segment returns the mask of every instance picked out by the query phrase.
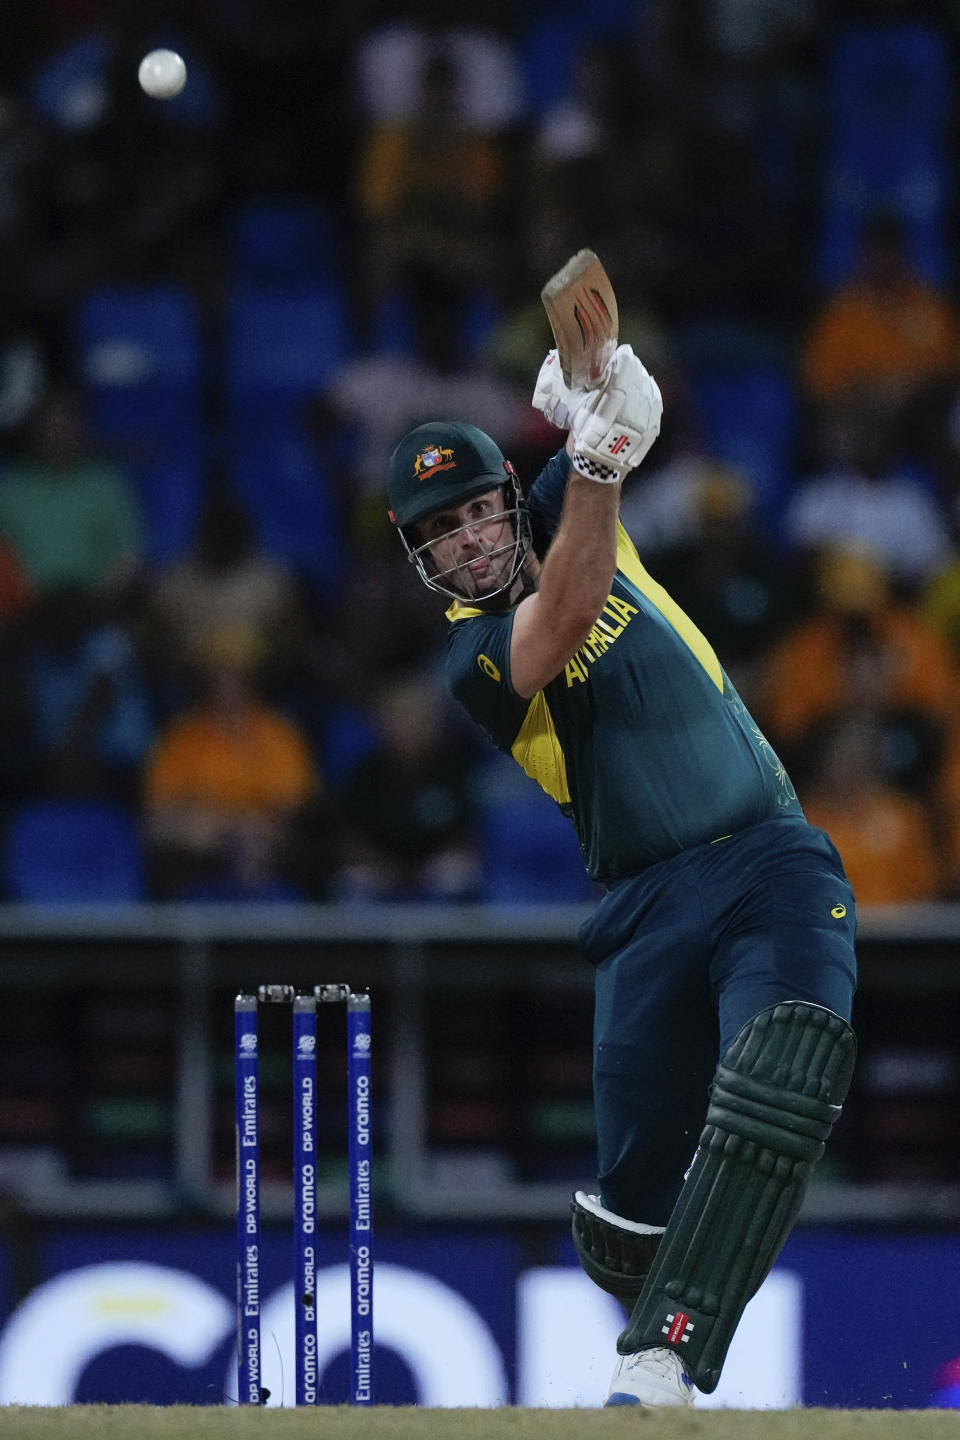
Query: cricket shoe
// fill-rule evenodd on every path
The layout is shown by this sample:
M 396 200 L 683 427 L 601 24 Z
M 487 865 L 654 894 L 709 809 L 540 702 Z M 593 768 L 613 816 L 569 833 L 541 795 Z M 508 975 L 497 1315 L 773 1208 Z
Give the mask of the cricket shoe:
M 614 1372 L 605 1406 L 636 1405 L 651 1408 L 688 1406 L 693 1404 L 695 1396 L 694 1386 L 679 1355 L 674 1351 L 665 1347 L 653 1347 L 620 1357 Z

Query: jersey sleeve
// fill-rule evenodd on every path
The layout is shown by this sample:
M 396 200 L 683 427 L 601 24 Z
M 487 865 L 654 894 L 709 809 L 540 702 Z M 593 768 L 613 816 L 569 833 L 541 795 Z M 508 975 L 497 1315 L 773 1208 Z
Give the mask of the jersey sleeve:
M 524 721 L 529 703 L 514 693 L 510 679 L 509 654 L 512 631 L 513 614 L 480 614 L 452 622 L 448 634 L 448 649 L 445 672 L 450 691 L 499 748 L 509 751 Z
M 534 551 L 541 561 L 559 525 L 570 468 L 570 458 L 564 447 L 548 461 L 532 485 L 526 501 L 531 518 Z

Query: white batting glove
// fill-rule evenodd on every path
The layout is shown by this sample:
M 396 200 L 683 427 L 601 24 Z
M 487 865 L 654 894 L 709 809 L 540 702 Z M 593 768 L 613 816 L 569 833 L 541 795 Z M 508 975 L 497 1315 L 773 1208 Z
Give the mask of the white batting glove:
M 617 483 L 643 460 L 659 433 L 662 414 L 662 399 L 658 386 L 628 345 L 620 345 L 617 350 L 602 388 L 571 394 L 574 404 L 568 420 L 574 443 L 573 467 L 581 474 L 600 483 Z
M 541 411 L 549 422 L 557 428 L 565 430 L 570 429 L 572 412 L 588 393 L 581 389 L 570 390 L 564 382 L 556 348 L 549 351 L 539 371 L 532 401 L 533 407 Z

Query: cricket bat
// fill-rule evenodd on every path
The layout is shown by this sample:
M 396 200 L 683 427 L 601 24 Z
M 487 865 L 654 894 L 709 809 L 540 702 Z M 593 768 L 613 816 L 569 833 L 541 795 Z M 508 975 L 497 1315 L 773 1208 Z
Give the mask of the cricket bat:
M 567 386 L 589 389 L 596 387 L 618 344 L 619 319 L 616 299 L 611 283 L 597 255 L 591 249 L 581 249 L 542 287 L 541 298 L 552 329 L 564 381 Z

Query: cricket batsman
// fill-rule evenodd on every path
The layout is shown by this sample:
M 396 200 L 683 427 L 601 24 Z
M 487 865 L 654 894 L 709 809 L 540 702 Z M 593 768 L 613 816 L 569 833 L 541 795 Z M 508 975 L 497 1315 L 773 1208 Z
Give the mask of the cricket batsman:
M 591 388 L 566 385 L 554 349 L 540 369 L 532 404 L 568 437 L 523 498 L 514 468 L 487 433 L 449 419 L 421 425 L 399 440 L 387 476 L 391 518 L 423 583 L 448 598 L 447 682 L 474 720 L 556 801 L 575 828 L 586 867 L 605 892 L 579 938 L 595 969 L 594 1084 L 598 1169 L 595 1193 L 575 1192 L 572 1204 L 573 1241 L 586 1274 L 627 1308 L 607 1405 L 680 1406 L 716 1388 L 730 1342 L 746 1304 L 766 1276 L 788 1235 L 849 1087 L 856 1049 L 849 1014 L 856 981 L 854 896 L 828 835 L 808 824 L 787 773 L 737 694 L 708 641 L 647 571 L 618 519 L 621 481 L 644 458 L 659 432 L 662 408 L 658 386 L 628 345 L 619 345 Z

